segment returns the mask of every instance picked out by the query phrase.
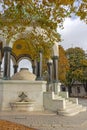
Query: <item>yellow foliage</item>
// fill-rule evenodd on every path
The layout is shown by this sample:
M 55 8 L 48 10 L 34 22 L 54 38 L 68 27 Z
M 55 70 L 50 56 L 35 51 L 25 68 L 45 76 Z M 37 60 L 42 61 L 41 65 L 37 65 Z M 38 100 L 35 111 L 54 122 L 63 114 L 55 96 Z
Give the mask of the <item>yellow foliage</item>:
M 65 82 L 66 80 L 66 74 L 69 69 L 69 65 L 67 57 L 66 57 L 64 49 L 60 46 L 59 47 L 59 64 L 58 62 L 59 66 L 58 71 L 59 79 L 60 81 Z

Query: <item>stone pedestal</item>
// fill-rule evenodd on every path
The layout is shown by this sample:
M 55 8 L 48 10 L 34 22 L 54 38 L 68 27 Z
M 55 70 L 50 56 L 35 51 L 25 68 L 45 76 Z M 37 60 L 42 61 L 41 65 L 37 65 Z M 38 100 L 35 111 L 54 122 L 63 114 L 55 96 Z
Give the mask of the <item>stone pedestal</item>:
M 32 102 L 14 102 L 10 103 L 10 104 L 13 111 L 34 111 L 34 103 Z
M 58 94 L 61 90 L 61 83 L 53 83 L 53 89 L 55 94 Z

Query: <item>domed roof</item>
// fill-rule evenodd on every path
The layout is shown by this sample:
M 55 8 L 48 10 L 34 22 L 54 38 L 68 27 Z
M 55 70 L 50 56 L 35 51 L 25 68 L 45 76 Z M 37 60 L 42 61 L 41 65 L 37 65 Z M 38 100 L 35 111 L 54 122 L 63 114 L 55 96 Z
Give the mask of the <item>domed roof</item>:
M 11 78 L 11 80 L 25 80 L 34 81 L 36 79 L 36 75 L 35 75 L 32 73 L 26 68 L 21 68 L 21 70 L 13 75 Z

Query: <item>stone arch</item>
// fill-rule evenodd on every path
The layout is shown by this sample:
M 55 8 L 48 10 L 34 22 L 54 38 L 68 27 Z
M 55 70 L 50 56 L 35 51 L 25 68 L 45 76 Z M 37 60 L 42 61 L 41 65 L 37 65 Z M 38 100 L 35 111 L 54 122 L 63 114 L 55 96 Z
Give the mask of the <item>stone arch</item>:
M 23 38 L 22 34 L 21 36 L 19 32 L 18 34 L 14 35 L 10 41 L 9 46 L 10 47 L 12 48 L 15 42 L 20 39 Z
M 3 44 L 5 47 L 4 51 L 6 51 L 6 53 L 10 55 L 10 52 L 12 56 L 11 57 L 15 66 L 15 64 L 18 65 L 19 61 L 25 58 L 26 57 L 27 59 L 28 57 L 30 61 L 29 53 L 28 53 L 27 52 L 27 47 L 25 47 L 27 45 L 22 44 L 18 45 L 18 48 L 15 49 L 19 49 L 18 50 L 17 54 L 15 50 L 13 51 L 16 53 L 13 53 L 10 51 L 12 47 L 12 51 L 14 46 L 14 45 L 16 41 L 22 39 L 26 39 L 26 36 L 30 34 L 28 33 L 31 33 L 32 32 L 34 28 L 32 27 L 27 27 L 24 32 L 20 33 L 18 33 L 12 37 L 12 38 L 8 44 L 6 42 L 6 38 L 4 44 Z M 52 50 L 53 50 L 52 57 L 53 58 L 52 61 L 53 59 L 54 69 L 57 74 L 57 70 L 58 56 L 58 44 L 59 43 L 55 42 L 53 47 Z M 47 30 L 45 30 L 40 27 L 36 27 L 35 30 L 37 36 L 40 34 L 44 36 L 46 38 L 47 38 L 46 31 Z M 7 69 L 6 71 L 7 75 L 5 76 L 7 80 L 8 78 L 9 80 L 9 74 Z M 26 48 L 26 49 L 22 48 L 20 53 L 20 49 L 22 45 L 24 45 L 22 46 Z M 24 50 L 26 50 L 26 53 L 24 53 Z M 4 57 L 8 59 L 6 60 L 10 60 L 6 57 Z M 54 77 L 58 77 L 56 75 Z M 54 78 L 56 79 L 58 78 Z M 29 52 L 29 49 L 28 51 Z M 41 57 L 41 54 L 40 55 Z
M 33 27 L 27 27 L 25 30 L 25 32 L 19 33 L 18 33 L 12 37 L 10 41 L 9 46 L 10 47 L 12 48 L 14 43 L 19 39 L 24 39 L 22 38 L 26 39 L 26 34 L 27 32 L 31 32 L 33 29 Z
M 32 61 L 29 57 L 22 57 L 18 60 L 17 65 L 18 63 L 18 71 L 21 71 L 19 69 L 23 67 L 24 68 L 30 69 L 28 70 L 31 72 L 33 72 L 33 68 Z
M 12 50 L 12 54 L 15 58 L 18 63 L 18 60 L 22 57 L 29 57 L 31 59 L 29 48 L 28 44 L 25 39 L 21 38 L 23 39 L 20 39 L 16 40 L 14 44 L 13 45 Z
M 15 42 L 20 39 L 26 39 L 26 34 L 28 33 L 29 36 L 29 33 L 33 31 L 33 27 L 31 26 L 29 27 L 27 27 L 24 32 L 20 33 L 18 33 L 12 37 L 11 42 L 10 40 L 9 47 L 11 47 L 12 48 Z M 54 55 L 59 56 L 58 44 L 59 43 L 55 41 L 55 42 L 52 48 L 52 56 L 56 56 Z M 40 34 L 41 34 L 46 37 L 46 35 L 44 33 L 45 30 L 40 27 L 37 27 L 36 29 L 37 37 L 39 33 Z
M 26 56 L 22 56 L 22 58 L 21 56 L 17 62 L 18 65 L 20 61 L 24 59 L 26 59 L 30 61 L 32 61 L 30 57 L 28 56 L 24 57 Z

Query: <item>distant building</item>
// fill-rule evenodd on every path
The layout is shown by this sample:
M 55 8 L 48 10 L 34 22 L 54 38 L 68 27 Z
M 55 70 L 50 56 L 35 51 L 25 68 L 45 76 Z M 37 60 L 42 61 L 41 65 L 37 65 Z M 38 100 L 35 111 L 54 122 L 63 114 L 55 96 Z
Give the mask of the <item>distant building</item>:
M 73 96 L 82 97 L 87 95 L 86 90 L 85 92 L 84 86 L 81 82 L 77 81 L 75 81 L 73 85 L 71 90 L 71 94 L 69 95 Z

